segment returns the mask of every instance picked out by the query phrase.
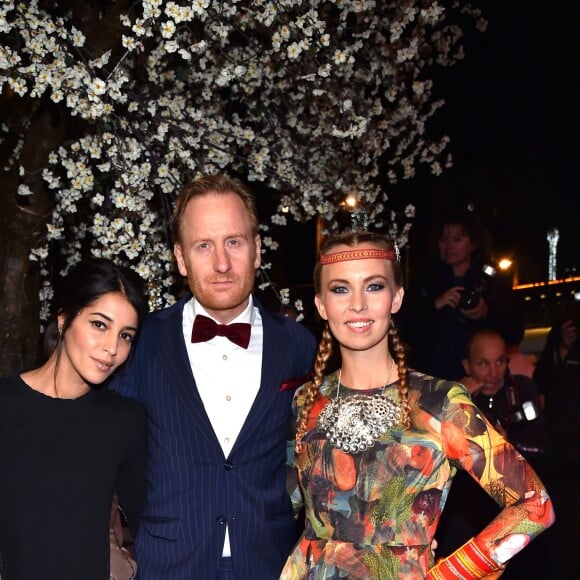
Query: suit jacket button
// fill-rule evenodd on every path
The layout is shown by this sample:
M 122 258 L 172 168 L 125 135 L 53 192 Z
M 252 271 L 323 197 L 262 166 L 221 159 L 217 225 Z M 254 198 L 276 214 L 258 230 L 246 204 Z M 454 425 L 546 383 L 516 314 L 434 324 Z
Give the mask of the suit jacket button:
M 224 467 L 226 470 L 230 470 L 233 469 L 234 466 L 233 465 L 230 461 L 226 461 L 224 465 Z
M 216 519 L 217 523 L 218 523 L 221 525 L 225 525 L 227 522 L 227 518 L 226 518 L 223 516 L 218 516 Z

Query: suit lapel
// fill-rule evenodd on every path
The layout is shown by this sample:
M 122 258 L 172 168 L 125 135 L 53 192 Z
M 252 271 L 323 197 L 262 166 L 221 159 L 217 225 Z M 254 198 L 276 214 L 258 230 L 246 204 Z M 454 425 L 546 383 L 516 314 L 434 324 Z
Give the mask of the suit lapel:
M 288 346 L 286 342 L 286 337 L 282 334 L 277 320 L 254 299 L 259 308 L 262 319 L 263 331 L 262 366 L 260 388 L 232 451 L 232 454 L 237 447 L 252 437 L 253 432 L 259 428 L 264 418 L 271 410 L 275 398 L 280 397 L 279 388 L 285 378 L 287 367 L 285 361 L 288 355 Z
M 159 319 L 160 328 L 153 331 L 165 339 L 160 341 L 161 345 L 157 354 L 167 370 L 171 386 L 181 401 L 185 410 L 191 415 L 193 424 L 199 426 L 199 430 L 203 432 L 208 439 L 217 440 L 197 388 L 190 364 L 184 339 L 182 322 L 183 314 L 183 309 L 190 297 L 185 297 L 175 307 L 167 311 L 167 318 Z M 166 333 L 161 331 L 167 327 Z M 165 363 L 170 360 L 170 364 Z

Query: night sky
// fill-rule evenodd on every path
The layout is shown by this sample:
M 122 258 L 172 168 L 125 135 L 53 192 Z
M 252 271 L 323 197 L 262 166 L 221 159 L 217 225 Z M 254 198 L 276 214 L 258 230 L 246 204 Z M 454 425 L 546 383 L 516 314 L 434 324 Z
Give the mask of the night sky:
M 425 233 L 431 212 L 445 206 L 472 203 L 492 231 L 496 253 L 510 253 L 517 260 L 520 283 L 547 280 L 548 243 L 545 236 L 552 227 L 559 230 L 557 273 L 559 278 L 580 274 L 579 243 L 580 202 L 575 170 L 579 162 L 577 96 L 579 44 L 575 20 L 572 16 L 572 4 L 559 1 L 539 8 L 528 2 L 517 0 L 508 2 L 487 2 L 484 10 L 490 25 L 486 32 L 469 31 L 464 41 L 466 56 L 461 63 L 436 77 L 439 94 L 447 100 L 430 129 L 449 135 L 455 165 L 438 178 L 425 175 L 395 188 L 393 198 L 404 197 L 416 205 L 417 215 L 411 235 L 410 255 L 412 267 L 420 265 L 425 253 Z

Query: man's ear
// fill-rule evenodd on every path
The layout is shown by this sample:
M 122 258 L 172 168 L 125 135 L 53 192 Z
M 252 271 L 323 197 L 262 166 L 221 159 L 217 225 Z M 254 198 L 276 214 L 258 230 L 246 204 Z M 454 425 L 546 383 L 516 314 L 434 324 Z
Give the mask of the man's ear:
M 261 238 L 259 234 L 256 234 L 254 242 L 255 243 L 256 251 L 256 255 L 254 263 L 254 266 L 256 270 L 260 267 L 261 263 Z
M 187 277 L 187 269 L 184 260 L 182 251 L 181 244 L 175 243 L 173 249 L 177 264 L 179 272 L 182 276 Z
M 326 314 L 326 310 L 323 304 L 318 295 L 315 295 L 314 301 L 317 309 L 322 319 L 327 320 L 328 320 L 328 318 Z
M 469 377 L 470 373 L 471 375 L 470 370 L 469 360 L 463 357 L 462 361 L 462 365 L 465 372 Z
M 396 290 L 396 291 L 393 297 L 391 308 L 391 314 L 398 312 L 401 308 L 404 295 L 404 289 L 405 288 L 401 287 Z

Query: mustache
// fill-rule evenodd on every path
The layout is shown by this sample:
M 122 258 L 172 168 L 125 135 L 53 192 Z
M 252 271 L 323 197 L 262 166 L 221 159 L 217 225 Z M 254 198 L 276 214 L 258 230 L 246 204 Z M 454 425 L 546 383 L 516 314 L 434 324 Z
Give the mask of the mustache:
M 216 276 L 209 277 L 207 280 L 208 283 L 216 283 L 231 282 L 235 282 L 237 279 L 237 277 L 232 275 L 214 275 Z

